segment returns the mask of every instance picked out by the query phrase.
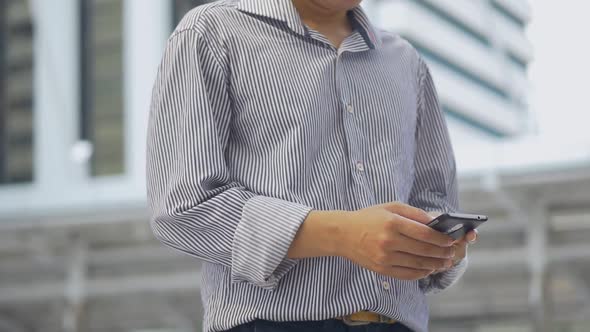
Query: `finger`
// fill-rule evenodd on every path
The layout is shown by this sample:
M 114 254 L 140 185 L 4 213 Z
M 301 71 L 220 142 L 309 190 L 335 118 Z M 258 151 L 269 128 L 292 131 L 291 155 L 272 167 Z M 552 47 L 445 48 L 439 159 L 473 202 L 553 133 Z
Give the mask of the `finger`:
M 456 245 L 455 248 L 456 249 L 455 254 L 454 261 L 460 260 L 464 258 L 466 255 L 468 244 L 464 242 L 464 243 Z
M 432 270 L 443 269 L 451 267 L 453 263 L 452 259 L 433 258 L 429 257 L 417 256 L 409 253 L 403 252 L 395 252 L 388 256 L 388 260 L 385 262 L 381 262 L 382 265 L 385 265 L 403 267 L 425 270 Z
M 398 240 L 398 245 L 395 250 L 397 251 L 404 252 L 418 256 L 425 257 L 448 259 L 454 257 L 456 249 L 452 246 L 446 247 L 441 247 L 437 245 L 432 244 L 421 241 L 402 235 Z
M 469 244 L 472 244 L 476 242 L 478 238 L 478 231 L 475 229 L 471 231 L 466 235 L 466 239 Z
M 430 216 L 434 219 L 435 219 L 444 213 L 441 212 L 439 211 L 431 211 L 427 212 L 429 216 Z
M 478 236 L 478 232 L 475 228 L 467 233 L 462 237 L 454 242 L 454 244 L 458 244 L 462 243 L 469 244 L 474 244 L 477 240 Z
M 468 243 L 467 236 L 468 235 L 464 235 L 464 236 L 454 241 L 453 246 L 458 245 L 464 245 Z
M 380 274 L 398 279 L 405 280 L 416 280 L 427 277 L 435 271 L 433 270 L 426 270 L 409 268 L 394 266 L 390 267 L 380 267 L 374 270 Z
M 435 274 L 444 272 L 448 270 L 449 269 L 437 269 L 439 270 L 435 270 L 432 274 Z
M 405 204 L 397 202 L 393 202 L 384 204 L 380 206 L 391 212 L 412 220 L 425 224 L 429 223 L 433 218 L 425 211 L 421 209 Z
M 436 245 L 442 247 L 448 247 L 452 245 L 455 240 L 449 236 L 433 229 L 423 224 L 414 221 L 399 215 L 398 221 L 397 219 L 398 225 L 397 229 L 400 233 L 414 239 L 424 242 Z

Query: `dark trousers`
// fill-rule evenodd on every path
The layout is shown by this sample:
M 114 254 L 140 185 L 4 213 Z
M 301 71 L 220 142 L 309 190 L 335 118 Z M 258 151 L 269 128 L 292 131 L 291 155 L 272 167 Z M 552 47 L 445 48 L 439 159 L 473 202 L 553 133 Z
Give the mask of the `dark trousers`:
M 392 324 L 373 323 L 368 325 L 352 326 L 346 325 L 343 321 L 332 319 L 333 320 L 317 321 L 293 322 L 275 322 L 263 320 L 258 320 L 239 326 L 227 331 L 228 332 L 412 332 L 410 329 L 400 323 Z

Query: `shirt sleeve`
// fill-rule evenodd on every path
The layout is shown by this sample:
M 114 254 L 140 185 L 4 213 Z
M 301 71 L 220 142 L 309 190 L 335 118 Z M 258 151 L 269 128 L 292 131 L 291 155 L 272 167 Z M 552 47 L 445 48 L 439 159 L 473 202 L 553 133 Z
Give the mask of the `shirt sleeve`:
M 427 211 L 454 212 L 458 211 L 458 187 L 456 175 L 456 164 L 446 123 L 430 71 L 423 59 L 419 58 L 419 74 L 418 111 L 416 133 L 415 178 L 409 201 L 410 205 L 418 207 Z M 467 257 L 445 272 L 434 274 L 419 281 L 420 287 L 427 293 L 435 293 L 449 287 L 460 278 L 467 268 Z
M 183 30 L 174 34 L 168 41 L 153 89 L 148 128 L 147 151 L 147 192 L 151 227 L 156 237 L 166 245 L 205 261 L 221 265 L 230 269 L 232 282 L 248 282 L 267 289 L 275 289 L 281 279 L 298 261 L 286 258 L 287 252 L 298 229 L 311 210 L 308 206 L 271 197 L 262 196 L 250 191 L 241 183 L 232 179 L 226 160 L 226 151 L 231 133 L 232 106 L 228 90 L 229 85 L 222 48 L 207 40 L 196 30 Z

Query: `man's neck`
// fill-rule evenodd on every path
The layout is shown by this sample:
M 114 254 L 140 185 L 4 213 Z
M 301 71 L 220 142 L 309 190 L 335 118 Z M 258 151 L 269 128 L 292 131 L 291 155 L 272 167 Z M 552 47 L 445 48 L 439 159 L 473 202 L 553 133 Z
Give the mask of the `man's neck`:
M 296 8 L 302 21 L 311 28 L 325 35 L 325 37 L 329 39 L 336 48 L 338 48 L 344 39 L 352 32 L 352 28 L 346 10 L 336 11 L 322 6 L 313 1 L 307 0 L 292 0 L 294 5 Z
M 315 2 L 308 0 L 292 0 L 302 20 L 307 24 L 325 27 L 341 27 L 349 25 L 347 15 L 347 11 L 344 10 L 338 11 L 323 7 Z

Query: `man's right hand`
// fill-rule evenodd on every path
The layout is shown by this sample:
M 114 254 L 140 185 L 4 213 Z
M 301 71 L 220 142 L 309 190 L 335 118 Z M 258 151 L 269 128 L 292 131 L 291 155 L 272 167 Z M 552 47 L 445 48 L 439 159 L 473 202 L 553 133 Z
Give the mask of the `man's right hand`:
M 394 202 L 375 206 L 351 212 L 341 222 L 338 233 L 340 245 L 336 249 L 335 255 L 346 257 L 359 265 L 383 275 L 405 280 L 415 280 L 425 277 L 438 270 L 448 268 L 453 264 L 454 250 L 452 246 L 454 240 L 450 237 L 434 230 L 425 225 L 433 219 L 423 210 L 401 203 Z

